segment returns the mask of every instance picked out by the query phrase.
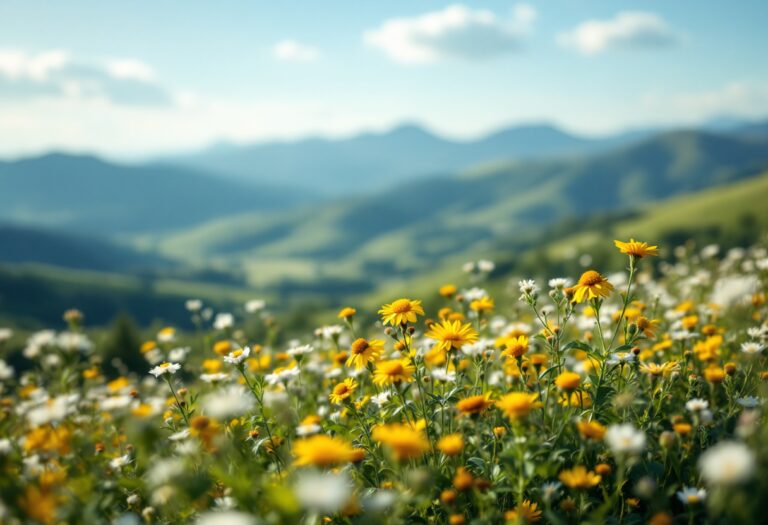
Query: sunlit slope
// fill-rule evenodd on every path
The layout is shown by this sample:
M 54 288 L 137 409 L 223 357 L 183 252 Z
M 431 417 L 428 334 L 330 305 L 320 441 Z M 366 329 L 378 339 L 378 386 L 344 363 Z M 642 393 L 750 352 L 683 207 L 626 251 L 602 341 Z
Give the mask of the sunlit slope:
M 712 188 L 693 194 L 674 198 L 656 205 L 643 208 L 637 216 L 617 222 L 609 230 L 618 238 L 641 237 L 645 239 L 678 238 L 682 239 L 697 234 L 706 238 L 708 234 L 723 237 L 732 238 L 735 245 L 741 236 L 753 236 L 755 232 L 768 235 L 768 171 L 759 176 L 722 187 Z M 598 234 L 594 232 L 585 232 L 568 237 L 557 246 L 552 246 L 548 252 L 555 255 L 563 253 L 566 245 L 587 249 L 598 243 Z
M 226 266 L 245 272 L 252 284 L 263 285 L 284 280 L 306 282 L 321 278 L 346 280 L 366 286 L 397 273 L 406 277 L 420 273 L 446 257 L 477 249 L 499 238 L 513 238 L 523 245 L 536 240 L 546 229 L 564 219 L 632 209 L 649 203 L 754 176 L 768 163 L 768 143 L 691 131 L 670 133 L 613 152 L 588 158 L 497 164 L 455 176 L 423 180 L 365 198 L 350 198 L 312 208 L 276 214 L 245 214 L 166 236 L 156 237 L 149 242 L 164 255 L 179 258 L 199 258 L 213 265 Z
M 750 179 L 674 198 L 641 208 L 623 220 L 610 217 L 594 218 L 588 223 L 565 225 L 557 234 L 547 235 L 534 245 L 519 251 L 500 248 L 507 240 L 501 239 L 478 252 L 469 252 L 447 259 L 428 272 L 411 279 L 394 279 L 384 282 L 377 291 L 365 298 L 365 303 L 373 305 L 402 293 L 423 297 L 435 296 L 437 287 L 447 282 L 464 282 L 460 267 L 464 261 L 485 257 L 492 258 L 500 269 L 490 283 L 490 287 L 499 292 L 505 288 L 509 279 L 523 274 L 541 277 L 553 277 L 559 268 L 569 268 L 569 272 L 578 271 L 577 256 L 586 253 L 597 255 L 597 266 L 605 264 L 595 249 L 606 246 L 605 257 L 617 256 L 609 241 L 633 237 L 660 244 L 663 250 L 680 240 L 699 239 L 699 246 L 710 241 L 733 245 L 744 245 L 746 239 L 756 240 L 759 236 L 768 234 L 768 171 Z

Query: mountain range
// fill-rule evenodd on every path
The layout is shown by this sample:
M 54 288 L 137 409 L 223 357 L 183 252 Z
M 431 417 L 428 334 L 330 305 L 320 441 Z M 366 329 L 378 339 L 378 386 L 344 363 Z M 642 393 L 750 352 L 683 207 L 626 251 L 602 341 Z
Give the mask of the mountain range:
M 512 127 L 498 131 L 476 140 L 456 141 L 438 136 L 417 125 L 407 124 L 382 133 L 365 133 L 344 139 L 310 138 L 297 141 L 240 145 L 221 143 L 199 152 L 160 159 L 170 164 L 199 168 L 250 183 L 273 183 L 305 189 L 327 196 L 361 194 L 389 187 L 421 177 L 452 173 L 482 163 L 490 163 L 512 159 L 532 159 L 556 156 L 583 155 L 605 150 L 646 137 L 651 131 L 636 131 L 597 138 L 574 135 L 549 124 L 535 124 Z
M 0 162 L 0 221 L 51 227 L 55 229 L 106 235 L 118 235 L 179 229 L 231 214 L 259 209 L 268 210 L 283 209 L 308 198 L 308 194 L 296 189 L 281 188 L 266 184 L 256 186 L 216 177 L 196 169 L 152 164 L 140 165 L 122 165 L 87 156 L 54 153 L 15 161 Z
M 280 295 L 282 302 L 297 297 L 333 298 L 352 293 L 368 294 L 397 279 L 414 280 L 441 265 L 503 248 L 509 254 L 536 248 L 560 224 L 585 224 L 591 217 L 632 212 L 662 201 L 755 178 L 768 168 L 768 124 L 721 121 L 699 130 L 639 131 L 598 139 L 578 137 L 544 125 L 510 129 L 477 141 L 457 143 L 435 136 L 418 127 L 404 126 L 385 134 L 370 134 L 343 140 L 314 139 L 292 143 L 241 146 L 224 145 L 196 155 L 124 165 L 90 156 L 55 154 L 0 163 L 0 264 L 7 272 L 0 290 L 0 317 L 11 308 L 3 299 L 6 287 L 18 282 L 16 268 L 27 268 L 38 295 L 61 278 L 80 287 L 94 279 L 92 272 L 78 277 L 72 271 L 107 272 L 121 283 L 106 302 L 99 302 L 99 287 L 88 288 L 94 304 L 119 305 L 120 291 L 136 286 L 172 291 L 177 299 L 193 290 L 213 296 L 264 294 Z M 270 151 L 269 161 L 255 160 L 259 175 L 245 171 L 251 160 Z M 141 290 L 131 291 L 132 305 L 141 300 Z M 80 288 L 68 283 L 60 298 Z M 134 281 L 120 281 L 120 275 L 141 277 Z M 21 286 L 13 297 L 25 297 Z M 243 172 L 232 169 L 240 161 Z
M 487 241 L 513 237 L 520 243 L 531 243 L 549 226 L 566 219 L 635 208 L 675 196 L 744 179 L 762 172 L 768 165 L 768 139 L 747 138 L 696 131 L 679 131 L 659 134 L 634 144 L 591 156 L 498 163 L 448 176 L 417 179 L 391 189 L 360 197 L 344 197 L 329 202 L 275 214 L 254 213 L 225 218 L 175 234 L 157 236 L 154 246 L 167 257 L 199 258 L 243 267 L 243 271 L 253 277 L 252 284 L 261 285 L 289 277 L 296 280 L 341 279 L 368 282 L 394 274 L 405 275 L 426 270 L 438 259 L 464 251 L 471 252 Z

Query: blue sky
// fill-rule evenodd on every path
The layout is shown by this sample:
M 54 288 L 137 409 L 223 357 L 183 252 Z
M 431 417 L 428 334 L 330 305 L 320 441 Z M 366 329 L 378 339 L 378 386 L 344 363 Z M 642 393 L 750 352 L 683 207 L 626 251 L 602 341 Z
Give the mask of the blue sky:
M 140 156 L 195 148 L 220 139 L 244 142 L 315 135 L 342 136 L 365 130 L 382 130 L 404 121 L 419 122 L 450 137 L 474 137 L 505 125 L 547 120 L 581 133 L 600 134 L 630 127 L 663 124 L 690 124 L 721 115 L 757 118 L 768 116 L 768 70 L 766 66 L 768 3 L 761 1 L 587 1 L 565 0 L 455 3 L 431 1 L 344 2 L 168 1 L 137 2 L 97 1 L 44 2 L 23 0 L 0 2 L 0 155 L 10 156 L 54 149 L 95 152 L 116 156 Z

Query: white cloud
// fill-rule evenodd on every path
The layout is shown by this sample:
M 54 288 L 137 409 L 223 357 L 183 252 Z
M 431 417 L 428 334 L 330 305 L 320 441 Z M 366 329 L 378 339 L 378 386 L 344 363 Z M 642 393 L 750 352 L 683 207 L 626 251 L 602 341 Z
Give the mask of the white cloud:
M 643 97 L 642 102 L 645 113 L 656 114 L 662 119 L 673 122 L 694 124 L 709 118 L 725 116 L 734 117 L 751 118 L 768 113 L 768 85 L 742 81 L 735 81 L 715 89 L 703 90 L 692 92 L 673 93 L 653 92 L 647 94 Z
M 678 42 L 679 36 L 664 19 L 654 13 L 634 11 L 626 11 L 617 13 L 613 18 L 606 20 L 589 20 L 582 23 L 570 31 L 560 34 L 557 39 L 559 44 L 565 47 L 573 48 L 585 54 L 595 54 L 605 51 L 616 49 L 641 49 L 660 48 L 672 46 Z
M 150 66 L 143 62 L 135 59 L 117 59 L 109 61 L 106 65 L 107 70 L 114 78 L 129 79 L 146 82 L 152 82 L 155 78 L 154 70 Z
M 136 59 L 116 59 L 103 62 L 93 62 L 74 57 L 69 52 L 62 50 L 50 50 L 34 53 L 15 50 L 0 49 L 0 99 L 26 100 L 45 98 L 103 99 L 116 104 L 161 106 L 173 103 L 173 97 L 157 82 L 152 67 Z
M 296 62 L 311 62 L 317 60 L 320 55 L 319 50 L 313 47 L 302 44 L 294 40 L 289 39 L 278 42 L 273 48 L 273 54 L 278 60 Z
M 33 55 L 28 55 L 22 51 L 14 50 L 0 50 L 0 75 L 4 76 L 11 79 L 22 79 L 27 78 L 41 81 L 47 79 L 49 73 L 53 70 L 57 70 L 63 68 L 70 60 L 69 54 L 65 51 L 61 50 L 53 50 L 47 51 Z
M 479 60 L 519 49 L 522 37 L 531 28 L 537 12 L 528 4 L 518 4 L 507 19 L 502 19 L 493 12 L 485 9 L 474 9 L 461 5 L 453 5 L 439 11 L 429 12 L 419 16 L 386 20 L 380 27 L 364 32 L 364 40 L 368 45 L 381 49 L 394 61 L 407 64 L 432 63 L 447 60 Z

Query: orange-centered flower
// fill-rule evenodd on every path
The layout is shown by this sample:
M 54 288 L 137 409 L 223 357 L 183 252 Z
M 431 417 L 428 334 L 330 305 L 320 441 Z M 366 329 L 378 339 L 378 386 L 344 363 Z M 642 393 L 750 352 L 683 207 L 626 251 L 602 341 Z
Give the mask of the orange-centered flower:
M 355 456 L 355 452 L 352 446 L 346 441 L 338 437 L 333 437 L 321 434 L 312 437 L 301 439 L 297 439 L 293 444 L 293 454 L 296 459 L 293 465 L 300 466 L 307 466 L 312 465 L 322 467 L 326 467 L 338 465 L 351 462 Z
M 342 382 L 335 385 L 332 392 L 329 397 L 330 402 L 334 404 L 340 404 L 354 393 L 358 385 L 355 380 L 351 378 L 347 378 Z
M 369 363 L 377 360 L 384 348 L 384 342 L 380 340 L 367 340 L 363 338 L 359 338 L 351 344 L 349 356 L 346 361 L 346 366 L 351 367 L 353 366 L 358 369 L 362 369 Z
M 377 364 L 373 377 L 373 381 L 376 385 L 383 386 L 403 382 L 413 382 L 414 378 L 412 377 L 415 371 L 415 366 L 411 363 L 409 359 L 394 359 L 392 360 L 382 361 Z
M 586 300 L 608 297 L 613 289 L 613 285 L 604 277 L 598 271 L 590 270 L 583 273 L 578 282 L 573 288 L 573 302 L 580 303 Z
M 382 306 L 378 313 L 382 316 L 382 323 L 394 326 L 399 326 L 408 323 L 416 323 L 418 315 L 424 315 L 424 311 L 419 300 L 412 300 L 403 298 Z
M 601 482 L 601 476 L 591 471 L 589 471 L 583 466 L 577 466 L 569 470 L 563 470 L 559 475 L 560 481 L 568 487 L 575 489 L 585 489 L 590 488 Z
M 435 347 L 443 351 L 448 351 L 452 349 L 460 349 L 463 345 L 473 343 L 477 341 L 478 337 L 477 333 L 470 324 L 463 324 L 459 321 L 443 320 L 440 324 L 434 323 L 424 336 L 436 341 Z
M 496 402 L 496 406 L 511 420 L 516 420 L 524 418 L 535 408 L 541 407 L 541 403 L 537 401 L 538 397 L 537 393 L 530 394 L 523 392 L 513 392 L 503 396 Z
M 468 397 L 461 400 L 456 404 L 457 409 L 463 414 L 478 414 L 484 411 L 494 404 L 490 399 L 490 394 L 485 394 L 483 395 L 477 395 Z
M 614 240 L 614 244 L 619 249 L 622 254 L 626 254 L 639 259 L 648 256 L 658 256 L 658 246 L 651 246 L 644 242 L 635 241 L 633 238 L 628 242 L 623 242 L 618 240 Z

